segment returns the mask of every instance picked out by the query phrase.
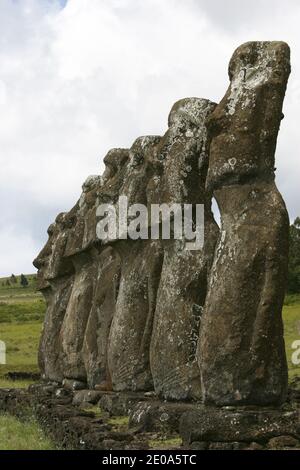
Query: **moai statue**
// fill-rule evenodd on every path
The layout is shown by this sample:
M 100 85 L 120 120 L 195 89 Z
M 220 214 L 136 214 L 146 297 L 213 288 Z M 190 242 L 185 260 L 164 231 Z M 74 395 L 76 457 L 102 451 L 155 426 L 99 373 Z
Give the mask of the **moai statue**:
M 101 183 L 101 177 L 89 177 L 82 187 L 82 194 L 76 206 L 76 222 L 69 231 L 68 238 L 63 256 L 67 260 L 73 265 L 74 275 L 74 279 L 73 286 L 64 318 L 60 334 L 62 345 L 62 365 L 65 378 L 87 381 L 87 374 L 83 354 L 84 337 L 90 312 L 92 307 L 94 292 L 97 281 L 97 272 L 98 268 L 97 261 L 97 251 L 93 246 L 88 236 L 88 216 L 96 202 L 98 188 Z
M 105 169 L 102 176 L 92 176 L 88 177 L 83 186 L 84 190 L 81 204 L 84 208 L 84 214 L 82 218 L 83 222 L 83 240 L 82 245 L 83 249 L 87 249 L 91 246 L 102 245 L 100 240 L 96 237 L 97 213 L 97 208 L 100 203 L 114 203 L 118 198 L 121 185 L 122 186 L 127 166 L 129 155 L 129 150 L 122 148 L 114 148 L 109 151 L 104 158 Z
M 230 85 L 224 97 L 208 120 L 209 134 L 211 142 L 207 188 L 212 190 L 219 206 L 222 226 L 210 277 L 208 293 L 201 323 L 198 357 L 201 371 L 204 402 L 219 405 L 275 405 L 285 401 L 287 386 L 287 368 L 283 336 L 282 311 L 287 272 L 289 220 L 285 205 L 274 183 L 274 156 L 278 131 L 282 117 L 282 106 L 290 70 L 290 49 L 284 42 L 249 42 L 239 47 L 234 53 L 229 66 Z
M 102 247 L 96 236 L 96 210 L 100 197 L 104 202 L 105 197 L 118 196 L 118 188 L 122 182 L 117 183 L 117 179 L 113 177 L 118 165 L 123 167 L 129 152 L 118 149 L 104 158 L 107 167 L 103 177 L 97 176 L 89 177 L 84 184 L 80 199 L 69 213 L 59 215 L 54 223 L 49 229 L 49 240 L 34 263 L 38 270 L 38 287 L 46 297 L 47 309 L 43 332 L 40 344 L 39 359 L 40 368 L 45 377 L 54 380 L 61 381 L 65 378 L 88 380 L 90 386 L 94 386 L 100 377 L 107 376 L 107 343 L 110 325 L 116 299 L 116 282 L 119 276 L 119 263 L 118 256 L 109 246 Z M 93 333 L 98 337 L 94 346 L 91 330 L 95 324 L 95 315 L 99 316 L 98 327 Z M 88 356 L 90 351 L 94 361 Z
M 101 178 L 101 185 L 98 187 L 96 205 L 94 202 L 86 218 L 85 241 L 89 244 L 93 243 L 97 249 L 96 261 L 97 265 L 96 283 L 93 296 L 91 308 L 84 337 L 83 350 L 83 358 L 87 375 L 88 386 L 93 388 L 97 385 L 101 390 L 112 390 L 111 378 L 108 366 L 107 352 L 108 348 L 108 340 L 112 319 L 114 315 L 119 286 L 120 272 L 120 257 L 114 248 L 97 239 L 96 233 L 97 215 L 97 207 L 102 203 L 114 203 L 118 199 L 120 188 L 123 183 L 129 156 L 129 150 L 125 149 L 113 149 L 108 152 L 104 159 L 105 167 L 105 171 Z
M 156 302 L 156 294 L 159 281 L 162 259 L 162 252 L 159 240 L 138 239 L 134 240 L 128 236 L 127 240 L 120 237 L 112 245 L 121 258 L 121 268 L 120 283 L 115 313 L 113 319 L 110 333 L 108 349 L 108 362 L 112 380 L 113 389 L 117 391 L 126 390 L 136 391 L 153 389 L 153 384 L 149 361 L 149 352 L 153 320 Z M 136 140 L 130 150 L 128 166 L 123 185 L 118 194 L 122 197 L 127 197 L 128 208 L 133 204 L 142 204 L 147 205 L 146 187 L 149 180 L 153 175 L 153 168 L 151 164 L 151 157 L 147 154 L 152 154 L 160 138 L 156 136 L 146 136 Z M 148 231 L 148 224 L 145 220 L 146 227 Z M 119 217 L 123 215 L 119 213 Z
M 194 209 L 196 204 L 202 204 L 204 208 L 204 219 L 205 225 L 204 244 L 195 249 L 189 249 L 186 234 L 180 239 L 163 240 L 164 257 L 157 298 L 151 346 L 151 368 L 156 392 L 165 399 L 182 400 L 201 397 L 201 385 L 199 369 L 196 358 L 196 350 L 199 331 L 199 325 L 206 294 L 208 273 L 213 259 L 214 249 L 218 234 L 218 228 L 211 211 L 211 199 L 205 188 L 205 184 L 208 166 L 207 135 L 204 119 L 213 111 L 215 104 L 207 100 L 196 98 L 186 98 L 175 103 L 169 115 L 169 128 L 157 147 L 157 164 L 160 168 L 148 186 L 152 202 L 168 204 L 170 208 L 175 204 L 179 204 L 181 209 L 186 204 L 192 204 Z
M 67 234 L 73 222 L 71 217 L 66 214 L 60 214 L 56 219 L 55 223 L 50 226 L 48 230 L 49 237 L 47 243 L 33 263 L 38 270 L 38 280 L 37 287 L 41 292 L 45 298 L 47 307 L 45 317 L 39 348 L 38 359 L 39 365 L 42 375 L 47 379 L 61 382 L 63 379 L 62 356 L 62 348 L 60 332 L 73 286 L 74 271 L 72 264 L 63 258 L 63 255 L 67 240 Z

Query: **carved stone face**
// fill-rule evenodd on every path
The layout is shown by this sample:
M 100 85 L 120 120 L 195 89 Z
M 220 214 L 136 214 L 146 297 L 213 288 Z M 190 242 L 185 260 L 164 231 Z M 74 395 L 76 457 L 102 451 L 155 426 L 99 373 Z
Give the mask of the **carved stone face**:
M 248 80 L 251 78 L 252 85 L 253 84 L 264 81 L 272 75 L 280 80 L 285 80 L 286 74 L 290 74 L 290 54 L 289 47 L 286 43 L 279 41 L 268 42 L 260 41 L 256 42 L 248 42 L 237 48 L 232 57 L 229 64 L 229 76 L 230 80 L 239 75 L 240 71 L 244 73 L 244 78 Z
M 69 218 L 73 218 L 74 221 L 68 233 L 68 240 L 66 245 L 65 256 L 71 256 L 82 251 L 82 249 L 86 248 L 90 241 L 88 230 L 92 219 L 97 197 L 97 193 L 98 189 L 101 184 L 101 176 L 89 176 L 84 183 L 82 187 L 82 193 L 78 202 L 68 214 Z M 94 227 L 90 238 L 95 239 L 95 226 Z M 93 219 L 93 224 L 95 225 L 95 221 Z
M 126 161 L 118 159 L 119 167 L 115 162 L 115 155 L 110 155 L 112 162 L 105 159 L 105 163 L 113 168 L 109 172 L 110 178 L 106 179 L 101 190 L 101 195 L 99 198 L 99 202 L 114 204 L 117 218 L 120 217 L 119 210 L 119 197 L 126 197 L 128 206 L 129 207 L 134 204 L 140 204 L 147 205 L 147 196 L 146 191 L 147 183 L 154 170 L 151 157 L 154 147 L 161 137 L 155 136 L 144 136 L 137 139 L 133 144 L 130 150 L 126 151 Z
M 214 189 L 225 181 L 229 184 L 240 183 L 248 179 L 259 175 L 267 180 L 274 180 L 274 155 L 278 130 L 280 123 L 281 109 L 284 96 L 286 83 L 290 72 L 289 61 L 289 47 L 283 42 L 249 42 L 236 49 L 229 66 L 230 85 L 223 99 L 207 121 L 211 143 L 210 148 L 210 165 L 207 184 Z
M 49 226 L 48 231 L 48 239 L 45 245 L 40 252 L 36 258 L 34 259 L 33 264 L 38 270 L 37 277 L 37 288 L 42 289 L 47 288 L 49 285 L 45 278 L 45 272 L 51 256 L 55 237 L 55 233 L 57 232 L 56 224 L 54 223 Z
M 199 193 L 205 186 L 205 181 L 208 164 L 207 139 L 207 133 L 205 123 L 206 118 L 213 110 L 216 105 L 208 100 L 197 98 L 186 98 L 175 103 L 170 112 L 168 120 L 169 128 L 165 134 L 160 140 L 156 148 L 156 160 L 157 170 L 151 181 L 149 182 L 147 190 L 153 202 L 158 203 L 199 203 Z
M 64 258 L 64 256 L 67 239 L 68 230 L 72 224 L 72 220 L 69 216 L 69 214 L 61 213 L 57 217 L 54 223 L 49 226 L 48 231 L 49 239 L 33 263 L 38 270 L 38 288 L 41 289 L 47 288 L 49 285 L 48 281 L 68 273 L 71 268 L 69 263 Z
M 156 146 L 160 139 L 160 136 L 143 136 L 136 139 L 129 151 L 129 160 L 124 177 L 123 184 L 120 189 L 120 196 L 126 196 L 128 199 L 128 204 L 147 204 L 146 188 L 149 180 L 155 170 L 152 164 L 153 160 L 152 157 Z
M 129 158 L 129 149 L 117 148 L 115 149 L 111 149 L 104 158 L 105 170 L 101 178 L 102 182 L 97 193 L 98 203 L 112 203 L 117 202 L 121 186 L 122 186 L 126 172 L 127 167 Z

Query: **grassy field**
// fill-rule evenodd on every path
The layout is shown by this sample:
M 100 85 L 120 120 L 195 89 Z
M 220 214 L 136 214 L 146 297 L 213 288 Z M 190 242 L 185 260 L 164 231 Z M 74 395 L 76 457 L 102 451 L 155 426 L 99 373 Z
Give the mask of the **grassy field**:
M 9 380 L 5 377 L 8 372 L 19 372 L 38 373 L 37 360 L 37 351 L 45 310 L 45 303 L 41 295 L 36 290 L 36 279 L 35 275 L 26 276 L 30 284 L 25 288 L 20 285 L 20 278 L 17 276 L 17 282 L 6 286 L 8 278 L 0 279 L 0 340 L 6 343 L 6 365 L 0 364 L 0 387 L 27 387 L 34 380 Z M 0 450 L 50 450 L 55 449 L 55 445 L 45 435 L 35 420 L 21 421 L 12 416 L 0 413 Z
M 45 303 L 41 294 L 36 291 L 36 279 L 35 275 L 25 275 L 30 284 L 25 288 L 20 285 L 20 278 L 17 276 L 17 283 L 13 283 L 9 286 L 6 285 L 7 278 L 0 279 L 0 340 L 5 342 L 6 346 L 6 365 L 0 364 L 0 387 L 7 387 L 11 386 L 18 387 L 22 386 L 25 387 L 33 381 L 28 380 L 16 381 L 9 381 L 4 377 L 10 371 L 38 373 L 37 360 L 37 352 L 40 333 L 45 312 Z
M 300 364 L 296 365 L 292 364 L 291 360 L 293 352 L 296 350 L 292 348 L 293 341 L 300 340 L 300 295 L 296 296 L 286 297 L 285 304 L 283 310 L 283 315 L 285 334 L 285 343 L 288 363 L 289 371 L 289 375 L 290 381 L 296 376 L 300 376 Z
M 35 420 L 31 420 L 23 422 L 11 416 L 4 414 L 0 414 L 0 450 L 54 450 L 56 445 L 48 438 L 47 438 Z

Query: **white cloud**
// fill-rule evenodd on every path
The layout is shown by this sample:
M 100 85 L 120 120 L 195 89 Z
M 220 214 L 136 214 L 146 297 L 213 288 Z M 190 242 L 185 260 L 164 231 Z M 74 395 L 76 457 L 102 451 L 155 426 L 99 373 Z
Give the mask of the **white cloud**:
M 292 217 L 300 212 L 299 198 L 297 199 L 299 175 L 297 157 L 297 117 L 300 97 L 299 4 L 294 0 L 256 0 L 248 4 L 235 0 L 185 0 L 69 0 L 62 10 L 63 0 L 0 0 L 0 147 L 1 171 L 0 175 L 1 207 L 0 233 L 8 256 L 0 256 L 0 274 L 9 274 L 14 266 L 15 271 L 32 271 L 31 262 L 46 237 L 46 229 L 55 214 L 71 207 L 80 193 L 80 188 L 87 175 L 102 172 L 102 157 L 110 147 L 129 146 L 138 135 L 163 133 L 166 128 L 168 111 L 177 99 L 187 96 L 202 96 L 217 101 L 222 97 L 228 84 L 227 67 L 233 49 L 246 40 L 281 39 L 290 43 L 292 49 L 293 69 L 285 105 L 286 118 L 283 122 L 279 141 L 277 162 L 279 186 L 287 201 Z M 25 234 L 22 247 L 17 242 L 21 228 Z

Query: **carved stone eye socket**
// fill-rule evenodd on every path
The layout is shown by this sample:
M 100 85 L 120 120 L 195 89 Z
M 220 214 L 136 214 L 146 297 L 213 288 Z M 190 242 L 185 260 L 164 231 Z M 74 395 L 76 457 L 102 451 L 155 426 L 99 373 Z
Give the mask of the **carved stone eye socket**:
M 102 177 L 103 180 L 107 180 L 111 178 L 115 175 L 116 171 L 117 171 L 115 166 L 111 165 L 112 164 L 105 163 L 105 169 L 103 174 Z
M 71 228 L 75 225 L 77 220 L 76 216 L 72 216 L 74 217 L 70 217 L 66 219 L 65 224 L 66 228 Z
M 101 201 L 101 203 L 111 203 L 112 201 L 112 196 L 111 194 L 107 194 L 99 193 L 98 195 Z
M 136 167 L 142 164 L 144 159 L 142 154 L 136 153 L 133 155 L 132 162 L 132 166 L 135 167 Z

